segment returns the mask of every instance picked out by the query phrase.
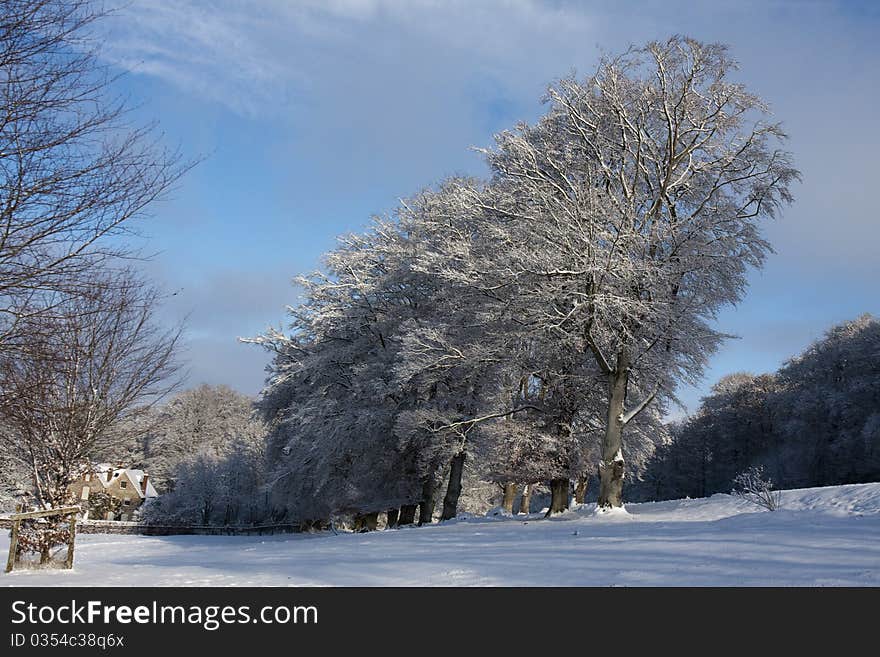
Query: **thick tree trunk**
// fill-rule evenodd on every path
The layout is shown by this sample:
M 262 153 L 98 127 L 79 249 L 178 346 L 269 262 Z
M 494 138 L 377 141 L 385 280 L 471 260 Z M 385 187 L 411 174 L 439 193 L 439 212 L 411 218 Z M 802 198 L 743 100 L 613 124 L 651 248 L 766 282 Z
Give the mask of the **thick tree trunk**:
M 589 479 L 589 475 L 583 475 L 578 478 L 578 482 L 575 488 L 575 502 L 578 504 L 584 504 L 586 493 L 588 489 Z
M 419 505 L 419 516 L 418 527 L 427 524 L 431 524 L 433 520 L 433 512 L 436 502 L 436 491 L 437 487 L 434 478 L 430 477 L 423 483 L 422 499 Z
M 378 526 L 378 512 L 372 512 L 374 513 L 358 514 L 354 517 L 353 530 L 355 532 L 364 532 L 375 531 Z
M 415 521 L 415 516 L 417 505 L 413 504 L 409 504 L 405 505 L 401 505 L 400 512 L 398 519 L 398 526 L 412 525 Z
M 374 512 L 363 515 L 363 531 L 369 532 L 370 531 L 376 531 L 378 524 L 378 512 Z
M 528 484 L 524 486 L 522 496 L 520 501 L 519 514 L 530 514 L 530 504 L 532 489 L 532 484 Z
M 446 493 L 443 502 L 443 507 L 441 520 L 448 520 L 454 518 L 457 514 L 457 507 L 462 489 L 462 481 L 463 468 L 466 458 L 466 452 L 460 452 L 454 456 L 451 462 L 449 480 Z
M 546 517 L 567 511 L 569 502 L 569 494 L 570 482 L 568 478 L 558 478 L 551 480 L 551 504 L 546 514 Z
M 622 507 L 622 492 L 624 476 L 624 462 L 622 451 L 623 420 L 629 364 L 627 355 L 622 351 L 617 358 L 617 368 L 610 374 L 609 391 L 609 400 L 606 430 L 603 441 L 599 466 L 600 487 L 597 505 L 602 508 Z
M 388 509 L 386 513 L 386 529 L 396 528 L 398 524 L 399 509 L 395 508 L 393 509 Z
M 300 531 L 312 533 L 310 532 L 322 531 L 329 528 L 331 526 L 329 520 L 323 520 L 319 519 L 317 520 L 305 520 L 300 525 Z
M 505 513 L 513 515 L 513 506 L 517 492 L 517 485 L 514 483 L 506 483 L 503 487 L 503 499 L 502 506 Z

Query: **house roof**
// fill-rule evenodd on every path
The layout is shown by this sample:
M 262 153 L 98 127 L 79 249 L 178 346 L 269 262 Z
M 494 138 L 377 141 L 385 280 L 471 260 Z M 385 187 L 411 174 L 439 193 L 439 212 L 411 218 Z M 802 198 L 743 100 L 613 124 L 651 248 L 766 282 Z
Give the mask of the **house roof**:
M 100 475 L 98 479 L 105 489 L 115 480 L 121 476 L 125 475 L 134 485 L 134 489 L 141 498 L 149 498 L 158 497 L 158 493 L 154 487 L 151 480 L 147 479 L 146 492 L 144 492 L 142 482 L 146 474 L 143 470 L 128 468 L 115 467 L 107 463 L 103 463 L 95 466 L 95 472 Z M 108 471 L 113 472 L 108 482 L 106 475 Z

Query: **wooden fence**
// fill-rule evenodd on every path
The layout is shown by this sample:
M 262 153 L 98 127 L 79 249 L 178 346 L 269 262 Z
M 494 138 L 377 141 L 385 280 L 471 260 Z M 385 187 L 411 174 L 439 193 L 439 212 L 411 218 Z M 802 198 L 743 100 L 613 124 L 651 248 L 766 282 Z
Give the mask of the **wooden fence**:
M 10 536 L 10 544 L 6 572 L 11 572 L 20 561 L 22 548 L 19 543 L 19 531 L 23 522 L 34 521 L 44 521 L 51 517 L 67 518 L 68 532 L 65 541 L 67 548 L 65 563 L 65 568 L 69 569 L 73 568 L 74 549 L 77 519 L 77 515 L 81 510 L 79 506 L 46 509 L 27 512 L 18 512 L 10 516 L 7 520 L 11 529 Z M 50 562 L 50 547 L 44 534 L 37 545 L 40 547 L 40 565 Z
M 254 526 L 166 525 L 160 525 L 115 521 L 104 521 L 88 520 L 76 522 L 76 533 L 83 534 L 146 535 L 159 536 L 184 535 L 265 535 L 289 533 L 296 533 L 301 531 L 301 526 L 297 523 L 286 523 Z M 13 521 L 9 518 L 0 518 L 0 529 L 12 529 Z

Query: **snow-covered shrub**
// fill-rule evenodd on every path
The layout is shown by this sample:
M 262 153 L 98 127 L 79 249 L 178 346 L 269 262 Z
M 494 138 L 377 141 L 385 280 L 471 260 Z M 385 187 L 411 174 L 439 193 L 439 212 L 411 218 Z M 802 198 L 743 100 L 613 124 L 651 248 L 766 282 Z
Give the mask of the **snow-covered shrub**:
M 27 519 L 20 522 L 18 534 L 18 551 L 21 555 L 32 554 L 40 555 L 39 565 L 49 565 L 58 552 L 60 546 L 66 546 L 70 539 L 69 526 L 66 518 L 56 517 L 51 518 Z M 21 561 L 26 562 L 26 557 Z
M 112 513 L 112 517 L 118 519 L 121 514 L 123 506 L 122 500 L 112 496 L 105 491 L 96 491 L 90 495 L 87 502 L 88 516 L 91 519 L 103 520 L 108 518 L 108 513 Z
M 734 487 L 732 494 L 761 507 L 771 511 L 777 510 L 781 503 L 781 492 L 773 490 L 773 481 L 765 477 L 763 466 L 753 466 L 736 476 L 734 480 Z

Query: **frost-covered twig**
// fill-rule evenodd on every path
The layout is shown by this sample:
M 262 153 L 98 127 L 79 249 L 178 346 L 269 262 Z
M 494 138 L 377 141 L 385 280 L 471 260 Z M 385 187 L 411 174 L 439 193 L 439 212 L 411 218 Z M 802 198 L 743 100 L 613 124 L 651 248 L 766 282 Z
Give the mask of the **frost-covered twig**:
M 765 477 L 763 466 L 754 466 L 739 474 L 734 480 L 734 487 L 732 494 L 754 504 L 771 511 L 777 510 L 781 504 L 781 492 L 773 490 L 773 481 Z

